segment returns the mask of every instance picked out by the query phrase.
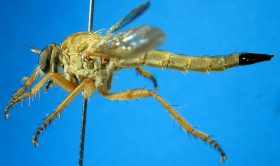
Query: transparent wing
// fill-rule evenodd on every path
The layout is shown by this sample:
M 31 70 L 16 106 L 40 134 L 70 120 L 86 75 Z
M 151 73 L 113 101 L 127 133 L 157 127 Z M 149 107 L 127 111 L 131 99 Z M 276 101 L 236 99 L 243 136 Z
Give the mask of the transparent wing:
M 112 33 L 117 30 L 123 27 L 131 22 L 139 16 L 149 7 L 150 3 L 148 0 L 147 2 L 132 10 L 129 14 L 124 17 L 114 25 L 108 30 L 107 34 Z
M 109 37 L 108 39 L 102 41 L 102 45 L 101 43 L 97 48 L 90 49 L 90 53 L 92 56 L 107 57 L 130 58 L 131 58 L 143 53 L 144 53 L 154 48 L 163 41 L 164 37 L 164 33 L 159 29 L 154 27 L 146 26 L 140 26 L 142 27 L 129 29 L 125 31 Z

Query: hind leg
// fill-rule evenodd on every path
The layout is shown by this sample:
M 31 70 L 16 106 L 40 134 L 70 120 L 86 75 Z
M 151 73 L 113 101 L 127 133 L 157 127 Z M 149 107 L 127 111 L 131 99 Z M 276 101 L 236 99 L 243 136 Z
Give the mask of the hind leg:
M 204 141 L 208 143 L 218 151 L 221 156 L 221 160 L 223 161 L 226 159 L 226 155 L 223 150 L 218 143 L 205 133 L 201 131 L 196 129 L 177 112 L 171 105 L 160 96 L 154 92 L 143 88 L 139 89 L 133 89 L 131 90 L 114 93 L 110 93 L 107 91 L 102 90 L 104 89 L 98 89 L 104 96 L 112 100 L 127 100 L 140 98 L 151 97 L 155 98 L 170 114 L 180 125 L 184 130 L 194 136 L 199 138 Z

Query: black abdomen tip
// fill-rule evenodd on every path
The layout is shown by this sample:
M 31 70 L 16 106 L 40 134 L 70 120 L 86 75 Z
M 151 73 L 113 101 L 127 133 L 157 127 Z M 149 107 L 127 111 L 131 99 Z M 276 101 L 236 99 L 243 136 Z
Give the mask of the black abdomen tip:
M 272 59 L 271 58 L 275 55 L 262 54 L 254 53 L 241 53 L 239 56 L 239 65 L 247 65 L 256 63 L 264 61 L 268 61 Z

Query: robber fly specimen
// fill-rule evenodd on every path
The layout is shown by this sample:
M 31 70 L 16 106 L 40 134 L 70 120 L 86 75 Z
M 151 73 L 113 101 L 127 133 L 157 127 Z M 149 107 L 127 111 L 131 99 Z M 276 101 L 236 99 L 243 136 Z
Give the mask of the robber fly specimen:
M 148 66 L 172 69 L 183 71 L 198 71 L 202 72 L 217 71 L 222 71 L 228 68 L 241 65 L 246 65 L 269 60 L 274 56 L 272 55 L 252 53 L 234 53 L 224 56 L 190 56 L 168 52 L 153 49 L 164 40 L 164 34 L 159 28 L 148 26 L 143 26 L 131 29 L 118 33 L 114 33 L 132 21 L 144 12 L 149 7 L 149 1 L 133 10 L 103 34 L 99 32 L 78 32 L 69 36 L 59 45 L 53 43 L 48 45 L 41 50 L 34 48 L 30 49 L 39 55 L 39 65 L 21 88 L 14 94 L 5 110 L 5 117 L 8 118 L 9 112 L 13 105 L 24 99 L 36 94 L 46 83 L 46 90 L 54 84 L 58 84 L 64 89 L 71 92 L 46 119 L 39 127 L 32 138 L 33 143 L 38 147 L 38 137 L 52 120 L 59 115 L 62 111 L 73 99 L 78 94 L 82 92 L 85 98 L 89 98 L 95 89 L 110 100 L 127 100 L 148 97 L 152 97 L 158 101 L 170 114 L 186 132 L 206 142 L 216 149 L 221 156 L 223 162 L 226 158 L 226 154 L 217 142 L 205 133 L 196 129 L 187 121 L 165 100 L 155 92 L 157 85 L 156 80 L 151 73 L 141 68 L 143 66 Z M 142 88 L 112 93 L 110 91 L 113 73 L 119 70 L 128 68 L 134 68 L 142 75 L 150 79 L 153 83 L 155 89 L 151 90 Z M 28 91 L 27 90 L 38 76 L 40 73 L 44 73 L 44 77 Z

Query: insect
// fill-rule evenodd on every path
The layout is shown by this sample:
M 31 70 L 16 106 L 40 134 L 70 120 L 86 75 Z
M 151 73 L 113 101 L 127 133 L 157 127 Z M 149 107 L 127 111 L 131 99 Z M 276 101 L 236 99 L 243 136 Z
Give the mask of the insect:
M 167 51 L 154 50 L 154 48 L 164 40 L 164 34 L 159 28 L 148 26 L 143 26 L 126 30 L 118 33 L 117 31 L 132 21 L 143 13 L 149 7 L 149 1 L 132 11 L 109 29 L 108 31 L 103 34 L 99 32 L 78 32 L 67 37 L 60 45 L 53 43 L 48 45 L 41 50 L 34 48 L 30 49 L 39 55 L 39 65 L 21 88 L 15 92 L 5 110 L 5 117 L 8 118 L 9 112 L 13 105 L 24 99 L 36 94 L 44 85 L 46 90 L 55 84 L 59 85 L 70 93 L 45 120 L 36 131 L 32 139 L 33 143 L 38 147 L 38 137 L 52 120 L 59 115 L 62 111 L 72 100 L 76 95 L 82 92 L 85 98 L 89 98 L 95 89 L 110 100 L 127 100 L 148 97 L 152 97 L 158 101 L 170 114 L 186 132 L 206 142 L 215 148 L 220 155 L 223 162 L 226 158 L 226 154 L 217 142 L 205 133 L 196 129 L 177 112 L 169 103 L 156 93 L 157 81 L 151 73 L 141 68 L 143 66 L 148 66 L 172 69 L 183 71 L 199 71 L 203 72 L 218 71 L 222 71 L 228 68 L 241 65 L 247 65 L 270 60 L 274 55 L 251 53 L 235 53 L 224 56 L 198 56 L 198 57 L 172 53 Z M 154 85 L 154 89 L 150 90 L 142 88 L 113 93 L 110 92 L 112 79 L 114 72 L 128 68 L 134 68 L 142 75 L 150 79 Z M 31 88 L 32 84 L 39 75 L 44 72 L 44 77 L 36 84 Z

